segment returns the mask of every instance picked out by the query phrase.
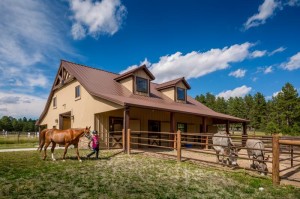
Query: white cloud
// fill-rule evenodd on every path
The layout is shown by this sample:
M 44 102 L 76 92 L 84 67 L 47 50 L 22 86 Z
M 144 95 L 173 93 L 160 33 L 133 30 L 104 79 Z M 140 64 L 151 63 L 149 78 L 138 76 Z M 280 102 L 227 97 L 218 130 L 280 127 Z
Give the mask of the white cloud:
M 159 62 L 151 64 L 149 68 L 156 78 L 155 81 L 159 83 L 184 76 L 186 79 L 195 78 L 220 70 L 227 69 L 230 65 L 230 63 L 240 62 L 246 59 L 249 55 L 249 48 L 254 45 L 248 42 L 241 44 L 236 44 L 229 47 L 225 47 L 221 49 L 212 49 L 208 51 L 204 52 L 199 52 L 193 51 L 184 55 L 180 51 L 173 54 L 160 57 Z
M 149 59 L 145 58 L 144 61 L 140 62 L 140 64 L 138 65 L 134 65 L 130 66 L 126 69 L 120 72 L 120 74 L 124 73 L 131 70 L 143 65 L 146 65 L 148 67 L 152 64 L 147 60 Z
M 119 30 L 123 20 L 127 14 L 126 7 L 122 4 L 120 0 L 105 0 L 93 2 L 92 0 L 69 0 L 70 6 L 72 13 L 73 24 L 72 29 L 72 35 L 74 39 L 83 39 L 86 35 L 90 35 L 96 38 L 100 35 L 103 34 L 113 35 Z
M 72 35 L 75 40 L 79 40 L 85 37 L 86 33 L 86 31 L 82 25 L 78 23 L 76 23 L 72 25 L 72 29 L 71 31 Z
M 244 30 L 247 30 L 253 27 L 256 27 L 266 23 L 266 20 L 271 17 L 275 14 L 276 10 L 282 10 L 287 6 L 293 7 L 296 6 L 300 6 L 300 0 L 264 0 L 264 2 L 260 5 L 258 9 L 258 13 L 255 14 L 249 18 L 248 19 L 243 25 Z
M 289 61 L 281 64 L 281 67 L 286 70 L 292 71 L 293 70 L 299 69 L 300 67 L 300 52 L 299 52 L 293 56 L 289 58 Z
M 286 4 L 290 6 L 300 6 L 300 0 L 288 0 L 288 2 Z
M 0 116 L 6 115 L 18 118 L 21 117 L 26 117 L 37 118 L 40 116 L 41 112 L 43 109 L 46 102 L 46 99 L 30 95 L 20 94 L 13 94 L 5 92 L 0 92 Z
M 242 69 L 239 69 L 237 70 L 230 73 L 229 72 L 229 76 L 233 76 L 237 78 L 240 78 L 245 76 L 246 70 Z
M 266 0 L 259 6 L 258 11 L 258 13 L 250 17 L 244 25 L 244 29 L 246 30 L 250 28 L 258 26 L 265 23 L 267 19 L 273 15 L 276 9 L 277 8 L 279 7 L 279 3 L 277 1 L 273 0 Z
M 217 97 L 223 97 L 225 99 L 229 99 L 231 97 L 242 97 L 249 93 L 252 89 L 251 87 L 248 87 L 244 85 L 243 86 L 235 88 L 236 89 L 224 91 L 218 94 Z
M 261 50 L 256 50 L 252 52 L 250 56 L 250 57 L 254 58 L 263 57 L 265 54 L 266 56 L 267 51 L 266 50 L 260 51 Z
M 271 66 L 267 67 L 266 67 L 264 71 L 264 74 L 267 74 L 273 72 L 273 67 Z
M 48 85 L 48 77 L 45 73 L 49 73 L 49 68 L 57 66 L 58 59 L 66 55 L 74 54 L 74 50 L 70 45 L 64 33 L 68 28 L 66 23 L 61 20 L 63 11 L 67 9 L 61 3 L 54 1 L 50 3 L 46 2 L 31 0 L 22 1 L 0 0 L 0 7 L 0 80 L 1 78 L 0 90 L 9 90 L 17 92 L 26 93 L 35 92 L 36 87 L 46 88 Z
M 286 50 L 286 48 L 282 47 L 280 47 L 274 50 L 267 55 L 271 56 L 274 55 L 274 54 L 282 52 Z
M 274 92 L 272 96 L 275 97 L 282 91 L 276 91 L 278 92 Z

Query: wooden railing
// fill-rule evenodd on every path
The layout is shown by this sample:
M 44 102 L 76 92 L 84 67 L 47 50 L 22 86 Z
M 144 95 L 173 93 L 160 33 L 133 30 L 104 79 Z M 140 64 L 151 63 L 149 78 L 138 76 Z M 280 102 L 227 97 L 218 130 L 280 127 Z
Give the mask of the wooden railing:
M 195 153 L 197 157 L 201 154 L 212 156 L 216 156 L 216 153 L 211 149 L 215 146 L 220 146 L 212 143 L 212 136 L 219 137 L 215 135 L 208 133 L 185 133 L 178 131 L 173 133 L 171 132 L 159 132 L 137 131 L 132 131 L 128 129 L 126 136 L 127 145 L 126 152 L 124 146 L 125 131 L 122 132 L 123 140 L 123 148 L 125 153 L 130 154 L 132 149 L 133 151 L 134 146 L 146 148 L 145 147 L 164 149 L 175 152 L 171 155 L 176 157 L 178 162 L 182 161 L 183 158 L 193 160 L 200 161 L 212 164 L 220 164 L 215 162 L 199 158 L 185 156 L 182 152 L 190 152 Z M 295 162 L 300 162 L 300 160 L 295 159 L 300 157 L 300 151 L 298 147 L 296 153 L 293 147 L 300 146 L 300 137 L 279 137 L 278 135 L 268 136 L 242 135 L 229 135 L 235 145 L 239 149 L 245 149 L 238 153 L 238 159 L 241 160 L 257 161 L 257 159 L 248 157 L 247 152 L 250 149 L 257 150 L 257 148 L 247 148 L 245 145 L 247 139 L 256 139 L 261 140 L 264 144 L 265 148 L 261 150 L 269 157 L 269 159 L 260 161 L 269 165 L 272 169 L 266 172 L 258 169 L 254 169 L 247 166 L 240 166 L 228 165 L 231 167 L 238 169 L 242 169 L 265 173 L 271 174 L 273 183 L 276 185 L 280 184 L 280 173 L 289 169 L 300 166 L 300 163 L 295 165 Z M 290 167 L 280 170 L 281 162 L 289 160 L 291 165 Z M 158 134 L 165 137 L 149 137 L 149 135 L 153 135 Z M 153 144 L 155 140 L 160 143 L 166 143 L 163 145 Z M 280 154 L 290 157 L 280 158 Z M 285 148 L 291 148 L 289 151 L 284 151 Z M 229 155 L 224 155 L 225 158 L 229 158 Z M 149 140 L 154 141 L 150 144 Z M 144 142 L 148 140 L 148 144 Z M 218 136 L 223 138 L 225 136 Z

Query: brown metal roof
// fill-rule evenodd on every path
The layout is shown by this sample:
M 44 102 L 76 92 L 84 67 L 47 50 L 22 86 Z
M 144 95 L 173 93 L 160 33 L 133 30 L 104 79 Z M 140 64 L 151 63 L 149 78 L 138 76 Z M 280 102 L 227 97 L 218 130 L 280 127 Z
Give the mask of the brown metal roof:
M 181 82 L 182 81 L 184 85 L 185 85 L 187 89 L 190 89 L 191 88 L 189 84 L 187 82 L 184 77 L 183 77 L 176 79 L 160 84 L 155 88 L 160 91 L 161 90 L 166 89 L 171 87 L 175 87 L 177 83 Z
M 220 119 L 227 120 L 234 122 L 248 122 L 248 120 L 243 119 L 220 113 L 214 111 L 204 105 L 191 97 L 187 95 L 187 103 L 179 103 L 175 102 L 156 89 L 161 88 L 162 84 L 150 83 L 150 97 L 146 96 L 138 95 L 134 94 L 118 82 L 115 80 L 121 75 L 94 68 L 62 60 L 60 67 L 64 67 L 68 72 L 78 80 L 81 84 L 91 95 L 111 101 L 122 106 L 132 106 L 156 109 L 191 114 L 216 118 Z M 45 115 L 50 105 L 53 94 L 53 90 L 51 90 L 47 103 L 43 112 L 39 120 L 40 122 Z
M 136 71 L 140 70 L 144 70 L 147 75 L 149 76 L 150 80 L 154 80 L 155 79 L 154 75 L 150 72 L 146 66 L 147 65 L 143 65 L 141 66 L 136 68 L 128 71 L 119 75 L 114 79 L 117 81 L 119 81 L 133 75 Z

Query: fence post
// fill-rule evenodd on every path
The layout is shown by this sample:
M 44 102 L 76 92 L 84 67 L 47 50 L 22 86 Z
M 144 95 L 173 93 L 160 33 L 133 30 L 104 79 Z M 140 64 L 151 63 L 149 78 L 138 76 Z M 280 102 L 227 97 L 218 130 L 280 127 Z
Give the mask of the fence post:
M 123 150 L 125 153 L 125 129 L 122 129 L 122 144 Z
M 180 162 L 181 160 L 181 132 L 179 129 L 177 132 L 177 161 Z
M 132 130 L 128 129 L 127 136 L 127 154 L 130 155 L 130 143 L 131 135 L 131 131 Z
M 205 143 L 205 149 L 208 150 L 208 142 L 209 144 L 208 140 L 208 136 L 206 136 Z
M 174 132 L 174 149 L 177 149 L 177 134 L 178 133 Z
M 294 154 L 293 150 L 293 146 L 291 144 L 290 148 L 291 146 L 291 167 L 293 167 L 293 154 Z
M 272 149 L 273 153 L 272 162 L 272 181 L 274 185 L 278 185 L 280 184 L 279 167 L 279 152 L 280 154 L 279 148 L 280 150 L 279 141 L 279 136 L 276 134 L 274 134 L 272 140 Z

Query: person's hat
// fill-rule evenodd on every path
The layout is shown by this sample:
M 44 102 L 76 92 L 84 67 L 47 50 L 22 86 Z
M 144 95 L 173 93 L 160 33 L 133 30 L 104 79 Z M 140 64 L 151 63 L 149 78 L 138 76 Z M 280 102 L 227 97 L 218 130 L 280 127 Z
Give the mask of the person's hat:
M 97 134 L 97 131 L 95 130 L 93 130 L 92 134 Z

